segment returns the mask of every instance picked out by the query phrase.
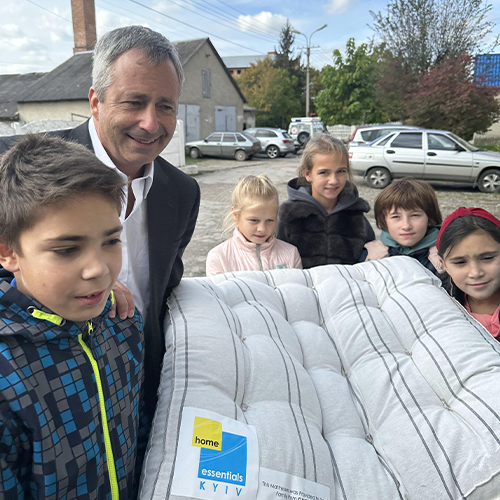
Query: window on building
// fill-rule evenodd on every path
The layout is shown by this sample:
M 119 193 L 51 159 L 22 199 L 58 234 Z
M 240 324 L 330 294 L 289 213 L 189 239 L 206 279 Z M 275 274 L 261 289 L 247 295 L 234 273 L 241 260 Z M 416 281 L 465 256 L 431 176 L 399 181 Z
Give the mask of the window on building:
M 211 85 L 210 70 L 208 69 L 202 69 L 202 94 L 203 98 L 210 99 L 211 97 Z

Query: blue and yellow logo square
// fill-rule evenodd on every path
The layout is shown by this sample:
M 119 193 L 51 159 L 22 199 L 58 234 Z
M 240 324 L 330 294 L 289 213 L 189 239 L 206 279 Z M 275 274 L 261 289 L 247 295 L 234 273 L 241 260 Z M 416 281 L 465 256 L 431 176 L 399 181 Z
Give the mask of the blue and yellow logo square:
M 222 423 L 210 419 L 199 417 L 195 417 L 193 435 L 192 446 L 221 451 L 222 447 Z

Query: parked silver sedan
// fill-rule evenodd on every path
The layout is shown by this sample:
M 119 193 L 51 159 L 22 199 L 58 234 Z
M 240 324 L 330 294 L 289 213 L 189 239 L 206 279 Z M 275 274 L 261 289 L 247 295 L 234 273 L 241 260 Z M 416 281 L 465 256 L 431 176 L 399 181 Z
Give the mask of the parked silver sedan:
M 432 181 L 450 181 L 470 184 L 478 187 L 483 192 L 500 192 L 500 153 L 481 150 L 452 133 L 446 131 L 421 129 L 396 131 L 365 146 L 358 146 L 349 150 L 349 156 L 353 173 L 364 177 L 370 186 L 381 189 L 387 186 L 393 178 L 410 177 Z
M 243 132 L 216 132 L 211 134 L 205 139 L 186 143 L 185 148 L 186 153 L 195 159 L 204 156 L 229 157 L 242 161 L 249 159 L 255 154 L 261 151 L 261 144 L 259 140 L 252 136 Z
M 260 140 L 262 147 L 262 151 L 265 152 L 268 157 L 272 159 L 276 158 L 280 156 L 284 156 L 288 153 L 293 153 L 295 150 L 294 141 L 285 130 L 275 128 L 261 127 L 257 127 L 248 129 L 244 131 Z

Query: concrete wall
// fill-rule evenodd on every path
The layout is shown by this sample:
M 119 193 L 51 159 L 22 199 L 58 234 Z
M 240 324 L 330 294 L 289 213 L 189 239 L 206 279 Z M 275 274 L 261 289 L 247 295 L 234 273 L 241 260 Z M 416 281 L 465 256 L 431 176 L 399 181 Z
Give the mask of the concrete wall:
M 88 100 L 75 100 L 73 101 L 41 102 L 36 102 L 18 103 L 18 106 L 21 124 L 50 119 L 82 121 L 91 116 L 90 108 Z
M 202 139 L 215 130 L 215 106 L 236 106 L 236 130 L 240 132 L 243 128 L 244 115 L 243 117 L 243 100 L 232 83 L 223 66 L 207 42 L 191 57 L 184 68 L 186 78 L 180 100 L 180 104 L 191 104 L 200 106 L 200 134 Z M 202 98 L 202 69 L 209 69 L 211 77 L 211 94 L 210 99 Z
M 159 155 L 165 159 L 173 165 L 177 167 L 185 167 L 185 147 L 184 128 L 182 120 L 177 120 L 177 124 L 176 129 L 172 138 L 170 142 L 166 147 Z
M 492 124 L 492 125 L 485 134 L 474 134 L 473 142 L 476 146 L 491 145 L 496 145 L 500 144 L 500 122 Z

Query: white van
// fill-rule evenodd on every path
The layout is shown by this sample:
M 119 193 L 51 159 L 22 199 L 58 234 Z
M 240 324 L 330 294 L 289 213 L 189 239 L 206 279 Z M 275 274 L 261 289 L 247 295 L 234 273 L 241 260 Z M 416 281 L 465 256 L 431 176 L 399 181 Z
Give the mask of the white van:
M 321 133 L 327 132 L 327 129 L 319 117 L 292 117 L 289 125 L 288 134 L 293 138 L 296 149 L 298 149 L 304 145 L 310 137 L 313 137 Z

